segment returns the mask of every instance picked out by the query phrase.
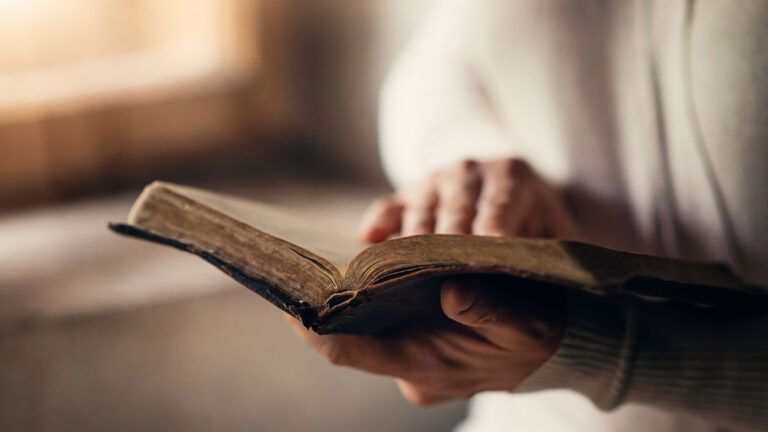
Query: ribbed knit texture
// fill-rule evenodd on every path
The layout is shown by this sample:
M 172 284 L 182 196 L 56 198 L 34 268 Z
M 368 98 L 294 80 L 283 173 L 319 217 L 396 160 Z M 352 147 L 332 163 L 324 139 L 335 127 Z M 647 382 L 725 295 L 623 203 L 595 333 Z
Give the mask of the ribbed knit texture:
M 526 380 L 517 391 L 523 392 L 559 388 L 570 388 L 588 397 L 601 409 L 610 410 L 625 402 L 649 404 L 671 410 L 688 412 L 730 430 L 768 430 L 768 340 L 763 336 L 768 328 L 768 315 L 729 314 L 679 305 L 634 303 L 629 305 L 612 304 L 603 299 L 578 296 L 571 301 L 565 334 L 560 347 L 550 360 Z

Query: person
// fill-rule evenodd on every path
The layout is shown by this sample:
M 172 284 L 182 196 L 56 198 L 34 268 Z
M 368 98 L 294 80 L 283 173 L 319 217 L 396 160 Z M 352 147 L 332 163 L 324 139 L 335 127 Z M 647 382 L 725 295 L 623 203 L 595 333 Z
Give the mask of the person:
M 362 222 L 362 238 L 374 243 L 395 235 L 446 233 L 579 239 L 614 248 L 684 258 L 725 261 L 748 281 L 768 286 L 768 196 L 768 2 L 746 0 L 738 3 L 686 0 L 571 1 L 563 0 L 449 0 L 438 2 L 421 30 L 397 60 L 382 91 L 380 124 L 383 162 L 397 192 L 374 202 Z M 296 325 L 297 333 L 334 363 L 395 377 L 403 396 L 419 406 L 476 395 L 460 431 L 501 430 L 732 430 L 768 428 L 768 315 L 736 314 L 689 306 L 638 301 L 621 303 L 576 295 L 545 302 L 520 295 L 507 283 L 479 278 L 456 278 L 446 281 L 440 295 L 444 313 L 462 326 L 457 330 L 418 330 L 390 336 L 319 336 Z

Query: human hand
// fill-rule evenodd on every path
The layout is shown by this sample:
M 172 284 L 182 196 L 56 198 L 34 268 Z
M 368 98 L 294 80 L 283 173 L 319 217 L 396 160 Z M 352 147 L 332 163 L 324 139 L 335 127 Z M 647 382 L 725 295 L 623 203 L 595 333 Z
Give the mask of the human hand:
M 480 391 L 495 390 L 512 391 L 527 377 L 544 363 L 556 350 L 562 337 L 562 305 L 548 301 L 542 301 L 541 294 L 498 285 L 508 283 L 508 279 L 489 277 L 450 278 L 442 287 L 440 302 L 445 315 L 457 325 L 449 329 L 420 329 L 394 335 L 382 336 L 320 335 L 306 329 L 296 318 L 288 317 L 297 334 L 333 364 L 395 377 L 398 385 L 405 398 L 416 405 L 427 405 L 449 400 L 467 398 Z
M 434 233 L 500 236 L 545 237 L 583 240 L 584 236 L 568 209 L 558 191 L 537 175 L 525 161 L 515 158 L 509 158 L 483 162 L 466 160 L 432 174 L 421 183 L 374 201 L 368 209 L 361 224 L 361 237 L 367 242 L 379 242 L 399 233 L 403 236 Z
M 395 377 L 403 395 L 412 403 L 424 405 L 451 399 L 466 398 L 480 391 L 493 390 L 513 390 L 555 352 L 562 336 L 562 303 L 556 299 L 542 297 L 542 293 L 529 292 L 508 285 L 509 278 L 452 278 L 441 289 L 442 312 L 457 325 L 450 329 L 421 329 L 390 336 L 364 336 L 318 335 L 306 329 L 297 321 L 291 318 L 295 331 L 332 363 Z M 518 159 L 502 159 L 485 162 L 464 161 L 433 174 L 420 184 L 375 201 L 369 208 L 362 222 L 361 236 L 368 242 L 380 242 L 398 233 L 402 236 L 433 233 L 569 238 L 580 240 L 583 236 L 558 192 L 535 173 L 526 162 Z

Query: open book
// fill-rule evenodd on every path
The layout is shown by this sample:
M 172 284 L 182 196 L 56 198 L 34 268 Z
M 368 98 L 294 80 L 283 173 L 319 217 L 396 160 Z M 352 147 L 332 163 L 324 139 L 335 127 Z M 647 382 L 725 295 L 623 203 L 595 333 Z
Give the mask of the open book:
M 577 290 L 604 296 L 637 296 L 647 300 L 680 301 L 705 306 L 755 305 L 755 298 L 764 304 L 764 289 L 747 285 L 732 274 L 725 265 L 690 262 L 614 251 L 583 243 L 553 240 L 500 238 L 465 235 L 424 235 L 392 239 L 373 245 L 360 244 L 348 227 L 339 226 L 316 215 L 300 215 L 272 206 L 187 187 L 157 182 L 147 186 L 132 208 L 127 223 L 109 225 L 119 233 L 173 246 L 198 255 L 319 333 L 376 333 L 405 322 L 427 320 L 440 316 L 439 288 L 445 277 L 460 274 L 502 274 L 510 277 L 510 287 L 525 285 Z

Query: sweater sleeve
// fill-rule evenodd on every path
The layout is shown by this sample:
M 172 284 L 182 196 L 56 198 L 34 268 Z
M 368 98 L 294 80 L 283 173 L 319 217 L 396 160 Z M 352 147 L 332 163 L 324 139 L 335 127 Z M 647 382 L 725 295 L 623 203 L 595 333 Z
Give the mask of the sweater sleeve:
M 681 305 L 636 302 L 622 305 L 612 304 L 603 299 L 579 296 L 571 299 L 566 332 L 560 347 L 553 357 L 522 384 L 518 391 L 530 391 L 557 388 L 569 388 L 586 396 L 602 409 L 610 410 L 627 401 L 650 405 L 663 409 L 691 413 L 722 427 L 747 430 L 758 429 L 768 424 L 768 315 L 736 314 Z
M 393 185 L 400 187 L 419 180 L 421 176 L 463 158 L 484 159 L 509 156 L 512 151 L 509 141 L 497 123 L 493 107 L 484 85 L 484 79 L 472 57 L 476 52 L 477 39 L 481 33 L 472 28 L 478 22 L 468 17 L 478 9 L 471 0 L 447 0 L 437 5 L 419 32 L 395 61 L 382 88 L 379 119 L 381 151 L 385 169 Z

